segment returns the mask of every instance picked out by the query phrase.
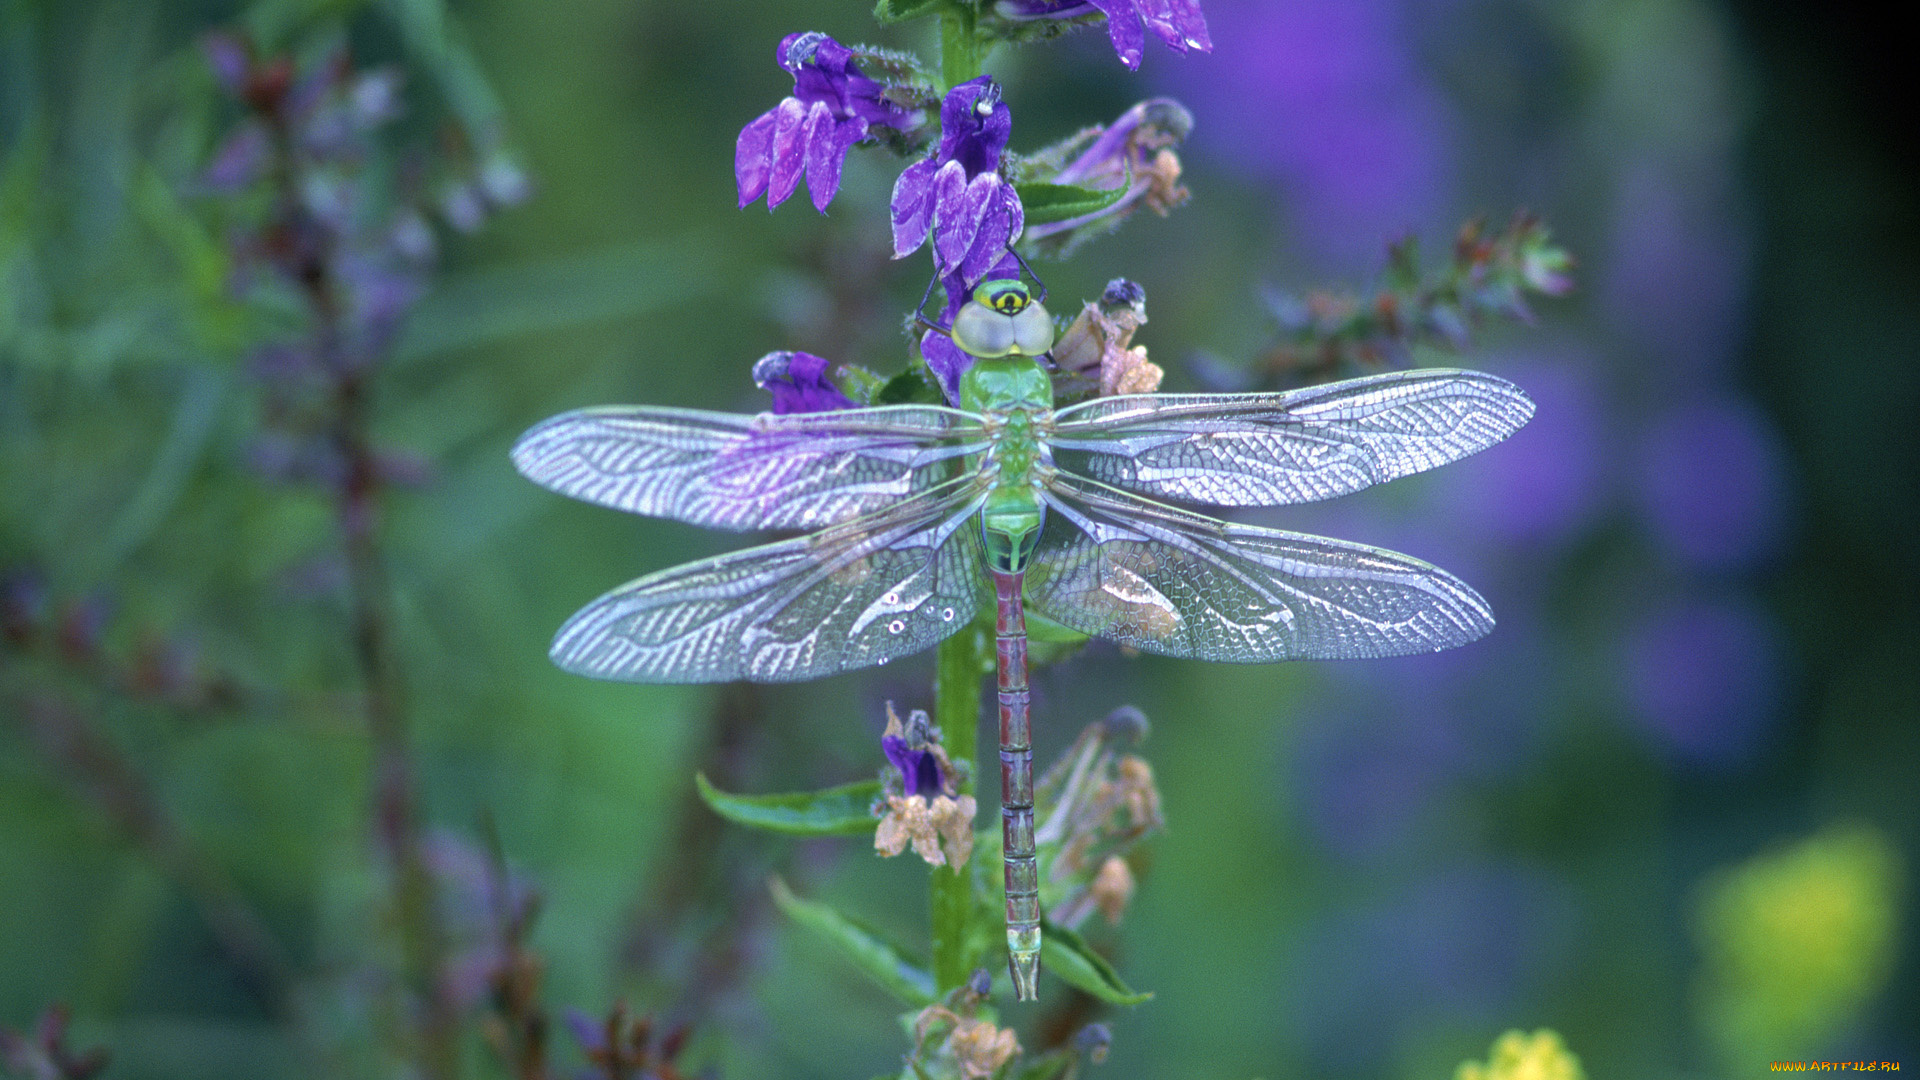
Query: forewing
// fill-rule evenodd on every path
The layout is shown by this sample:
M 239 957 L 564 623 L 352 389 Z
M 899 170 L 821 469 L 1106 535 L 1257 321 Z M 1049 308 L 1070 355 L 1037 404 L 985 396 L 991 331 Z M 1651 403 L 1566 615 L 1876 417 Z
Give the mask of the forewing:
M 968 413 L 931 406 L 896 406 L 798 414 L 753 416 L 644 406 L 588 408 L 556 416 L 530 429 L 516 444 L 511 455 L 521 474 L 561 494 L 627 511 L 725 529 L 813 529 L 874 513 L 955 476 L 963 455 L 985 449 L 978 421 Z
M 1381 657 L 1441 650 L 1480 638 L 1494 626 L 1491 610 L 1476 592 L 1445 571 L 1407 555 L 1342 541 L 1220 521 L 1062 475 L 1048 489 L 1049 518 L 1025 584 L 1025 598 L 1036 611 L 1077 630 L 1149 652 L 1188 658 L 1235 662 Z
M 556 634 L 550 654 L 557 665 L 569 671 L 602 679 L 661 683 L 801 681 L 874 665 L 929 648 L 969 623 L 983 596 L 982 543 L 974 520 L 985 486 L 975 479 L 924 492 L 891 509 L 799 538 L 756 547 L 651 574 L 604 595 L 573 616 Z
M 1150 498 L 1224 506 L 1268 506 L 1323 500 L 1453 461 L 1492 446 L 1524 425 L 1534 408 L 1521 389 L 1499 377 L 1469 371 L 1419 370 L 1373 376 L 1281 393 L 1225 395 L 1131 395 L 1101 398 L 1059 411 L 1049 443 L 1059 468 Z

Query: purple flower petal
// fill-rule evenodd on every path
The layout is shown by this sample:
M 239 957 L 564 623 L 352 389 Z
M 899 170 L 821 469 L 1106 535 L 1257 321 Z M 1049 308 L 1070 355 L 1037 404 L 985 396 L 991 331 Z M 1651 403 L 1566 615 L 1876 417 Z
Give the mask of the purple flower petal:
M 773 132 L 777 119 L 778 107 L 763 114 L 744 127 L 737 139 L 735 168 L 739 197 L 739 207 L 743 208 L 766 193 L 769 178 Z
M 1184 54 L 1191 50 L 1210 51 L 1211 45 L 1204 18 L 1196 0 L 1139 0 L 1137 6 L 1143 17 L 1146 27 L 1176 52 Z
M 860 117 L 832 120 L 829 113 L 829 123 L 820 131 L 811 136 L 808 147 L 807 180 L 810 198 L 818 211 L 824 213 L 839 187 L 845 157 L 850 148 L 867 134 L 868 122 Z
M 982 76 L 954 87 L 943 100 L 941 114 L 942 136 L 936 157 L 941 162 L 959 161 L 969 178 L 984 172 L 996 171 L 1010 136 L 1012 112 L 1000 98 L 1000 89 L 989 76 Z M 980 108 L 984 102 L 987 107 L 984 116 Z
M 902 258 L 916 250 L 925 242 L 931 227 L 933 204 L 933 178 L 938 167 L 932 158 L 911 163 L 897 178 L 890 201 L 894 259 Z
M 943 129 L 940 147 L 931 159 L 910 165 L 897 180 L 891 205 L 896 259 L 915 251 L 932 231 L 936 271 L 942 276 L 960 275 L 969 289 L 997 261 L 1011 236 L 1017 236 L 1025 216 L 1016 194 L 996 170 L 1011 130 L 1011 113 L 1000 99 L 998 86 L 985 76 L 954 87 L 942 104 Z
M 939 380 L 942 389 L 949 402 L 957 403 L 959 399 L 959 385 L 961 377 L 974 361 L 974 357 L 960 349 L 945 334 L 929 331 L 921 338 L 921 353 L 929 368 Z
M 987 276 L 992 268 L 1004 258 L 1011 244 L 1023 227 L 1024 211 L 1014 188 L 1000 179 L 996 174 L 988 174 L 976 180 L 973 186 L 983 188 L 979 223 L 975 237 L 966 256 L 957 270 L 965 289 L 969 290 Z
M 984 219 L 992 206 L 994 190 L 1001 181 L 997 173 L 983 173 L 961 188 L 957 182 L 959 171 L 957 163 L 950 163 L 941 170 L 957 181 L 940 183 L 934 231 L 935 270 L 943 275 L 956 272 L 971 251 Z
M 854 407 L 856 403 L 847 397 L 826 375 L 831 362 L 816 355 L 797 351 L 783 351 L 766 354 L 752 367 L 755 383 L 773 395 L 772 411 L 777 414 L 827 411 Z
M 1198 0 L 1171 0 L 1174 16 L 1174 21 L 1179 33 L 1183 36 L 1187 47 L 1202 52 L 1211 52 L 1212 44 L 1209 31 Z
M 1142 20 L 1138 11 L 1138 0 L 1090 0 L 1094 5 L 1106 15 L 1110 40 L 1118 56 L 1128 68 L 1137 70 L 1141 62 L 1144 44 Z
M 889 735 L 882 738 L 883 754 L 902 774 L 904 794 L 908 796 L 919 794 L 931 796 L 943 792 L 944 782 L 936 755 L 929 749 L 912 749 L 905 738 Z
M 805 159 L 804 141 L 808 108 L 795 98 L 786 98 L 775 109 L 776 120 L 770 148 L 771 169 L 769 177 L 767 199 L 770 211 L 790 197 L 797 186 Z

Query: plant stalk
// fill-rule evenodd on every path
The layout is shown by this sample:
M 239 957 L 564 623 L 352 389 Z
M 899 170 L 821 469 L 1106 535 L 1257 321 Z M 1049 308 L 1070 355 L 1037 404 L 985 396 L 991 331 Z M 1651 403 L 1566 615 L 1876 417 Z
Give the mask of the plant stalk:
M 942 14 L 940 20 L 941 76 L 945 90 L 980 76 L 983 72 L 984 60 L 992 45 L 979 39 L 976 30 L 976 16 L 973 7 L 969 5 L 958 5 Z
M 978 768 L 978 730 L 987 652 L 982 629 L 976 624 L 946 640 L 938 648 L 935 681 L 935 721 L 950 758 L 967 760 L 969 767 L 957 784 L 958 794 L 973 794 Z M 957 869 L 950 866 L 933 868 L 930 879 L 930 921 L 932 932 L 932 966 L 937 992 L 942 996 L 966 984 L 974 968 L 972 949 L 974 917 L 973 878 L 977 858 Z

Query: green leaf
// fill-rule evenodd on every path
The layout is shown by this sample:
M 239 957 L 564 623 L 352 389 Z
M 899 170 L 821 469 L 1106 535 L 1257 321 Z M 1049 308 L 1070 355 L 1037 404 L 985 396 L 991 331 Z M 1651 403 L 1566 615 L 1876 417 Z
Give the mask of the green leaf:
M 609 321 L 634 318 L 685 304 L 723 280 L 723 266 L 711 239 L 693 233 L 667 243 L 643 243 L 451 276 L 441 281 L 410 316 L 396 348 L 397 360 L 406 361 Z
M 872 834 L 878 823 L 871 813 L 871 805 L 882 789 L 878 780 L 867 780 L 818 791 L 763 795 L 733 795 L 715 788 L 702 774 L 696 774 L 696 784 L 701 798 L 718 814 L 736 823 L 796 836 L 815 837 Z
M 1090 947 L 1077 933 L 1043 920 L 1042 966 L 1072 986 L 1110 1004 L 1137 1005 L 1151 999 L 1151 992 L 1136 992 L 1127 987 L 1107 961 Z
M 1128 184 L 1108 191 L 1077 186 L 1043 183 L 1024 183 L 1014 185 L 1023 205 L 1025 223 L 1030 226 L 1054 223 L 1103 210 L 1116 204 L 1129 190 Z
M 829 376 L 834 385 L 849 398 L 862 405 L 872 405 L 877 394 L 883 390 L 888 381 L 876 373 L 862 366 L 850 364 L 840 364 L 835 367 Z
M 933 14 L 946 3 L 946 0 L 878 0 L 873 13 L 876 20 L 883 24 L 895 23 L 923 17 Z
M 923 365 L 916 364 L 890 379 L 874 394 L 872 405 L 913 404 L 945 404 L 944 395 L 928 380 L 926 370 Z
M 489 147 L 501 137 L 504 112 L 497 95 L 468 44 L 462 26 L 451 16 L 446 0 L 389 0 L 380 6 L 396 28 L 407 49 L 421 65 L 433 74 L 454 113 L 458 115 L 470 140 L 482 147 Z
M 1038 1057 L 1022 1061 L 1014 1072 L 1010 1075 L 1009 1080 L 1053 1080 L 1070 1075 L 1071 1068 L 1078 1056 L 1068 1049 L 1057 1049 Z
M 864 923 L 823 902 L 805 900 L 794 895 L 782 879 L 774 875 L 768 885 L 778 907 L 797 924 L 818 934 L 836 947 L 860 969 L 905 1003 L 918 1008 L 930 1004 L 935 1000 L 934 980 L 923 964 Z

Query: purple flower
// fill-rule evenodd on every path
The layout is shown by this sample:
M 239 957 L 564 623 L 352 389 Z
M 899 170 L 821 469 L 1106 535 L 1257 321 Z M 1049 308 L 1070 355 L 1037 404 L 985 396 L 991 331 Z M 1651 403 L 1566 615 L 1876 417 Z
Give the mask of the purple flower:
M 753 375 L 756 384 L 773 394 L 773 413 L 780 414 L 826 411 L 855 407 L 855 403 L 827 378 L 828 360 L 812 354 L 796 351 L 781 351 L 767 354 L 754 364 Z
M 994 9 L 996 14 L 1013 21 L 1080 18 L 1098 12 L 1106 15 L 1110 40 L 1120 60 L 1131 69 L 1138 69 L 1142 56 L 1145 31 L 1150 31 L 1177 52 L 1210 52 L 1213 46 L 1198 0 L 999 0 Z
M 1444 473 L 1435 480 L 1446 493 L 1445 502 L 1459 518 L 1511 543 L 1530 546 L 1564 542 L 1586 527 L 1605 502 L 1612 479 L 1606 451 L 1610 437 L 1606 402 L 1588 365 L 1576 357 L 1518 367 L 1507 374 L 1522 384 L 1538 406 L 1537 418 L 1498 454 L 1480 456 L 1455 473 Z
M 1349 901 L 1328 905 L 1324 917 L 1306 927 L 1293 969 L 1303 972 L 1301 1006 L 1289 1019 L 1301 1029 L 1309 1071 L 1316 1074 L 1373 1072 L 1436 1023 L 1484 1026 L 1506 1013 L 1530 986 L 1565 963 L 1562 943 L 1577 929 L 1576 897 L 1563 882 L 1521 865 L 1492 863 L 1451 867 L 1416 881 L 1389 899 L 1360 904 Z
M 1745 600 L 1685 602 L 1650 615 L 1627 633 L 1624 651 L 1624 689 L 1629 707 L 1645 732 L 1677 759 L 1700 765 L 1738 764 L 1756 750 L 1781 710 L 1783 646 L 1776 626 L 1766 612 Z
M 945 757 L 938 741 L 938 731 L 932 727 L 929 715 L 924 710 L 913 710 L 903 724 L 888 704 L 888 723 L 882 738 L 883 754 L 902 776 L 904 794 L 910 797 L 917 794 L 931 798 L 945 791 Z
M 853 64 L 854 52 L 821 32 L 806 32 L 786 36 L 776 51 L 778 63 L 795 77 L 794 93 L 744 127 L 737 140 L 735 166 L 740 208 L 766 194 L 770 211 L 791 196 L 804 169 L 812 202 L 822 213 L 837 192 L 846 153 L 876 125 L 904 129 L 912 125 L 914 111 L 885 98 L 885 87 L 861 73 Z
M 1395 0 L 1209 0 L 1211 21 L 1222 33 L 1214 64 L 1181 66 L 1175 75 L 1182 99 L 1207 121 L 1196 133 L 1190 152 L 1239 167 L 1282 186 L 1294 233 L 1334 273 L 1374 267 L 1382 237 L 1442 230 L 1454 180 L 1454 147 L 1458 126 L 1445 93 L 1422 68 L 1408 6 Z
M 1180 103 L 1164 96 L 1137 103 L 1103 131 L 1079 155 L 1048 179 L 1051 183 L 1075 185 L 1111 191 L 1126 185 L 1128 191 L 1111 205 L 1085 215 L 1035 226 L 1025 232 L 1029 241 L 1069 232 L 1100 221 L 1102 229 L 1115 224 L 1109 219 L 1131 213 L 1142 202 L 1163 215 L 1189 197 L 1185 188 L 1178 185 L 1182 165 L 1171 148 L 1186 138 L 1193 126 L 1192 114 Z
M 1722 402 L 1678 407 L 1657 421 L 1642 443 L 1639 493 L 1642 510 L 1655 537 L 1672 553 L 1694 567 L 1707 570 L 1742 570 L 1765 560 L 1780 540 L 1786 505 L 1785 454 L 1771 425 L 1755 407 L 1740 401 Z
M 1003 258 L 1024 227 L 1024 211 L 1016 191 L 997 171 L 1010 134 L 1011 115 L 992 79 L 983 76 L 952 88 L 942 105 L 942 137 L 935 155 L 906 167 L 896 183 L 891 200 L 894 258 L 902 258 L 918 249 L 931 235 L 936 271 L 942 277 L 958 277 L 961 294 L 971 291 Z
M 1725 379 L 1739 348 L 1747 314 L 1750 240 L 1743 234 L 1725 190 L 1729 182 L 1651 161 L 1629 162 L 1618 181 L 1611 248 L 1595 259 L 1595 297 L 1611 322 L 1654 361 L 1649 367 L 1664 389 L 1690 388 Z

